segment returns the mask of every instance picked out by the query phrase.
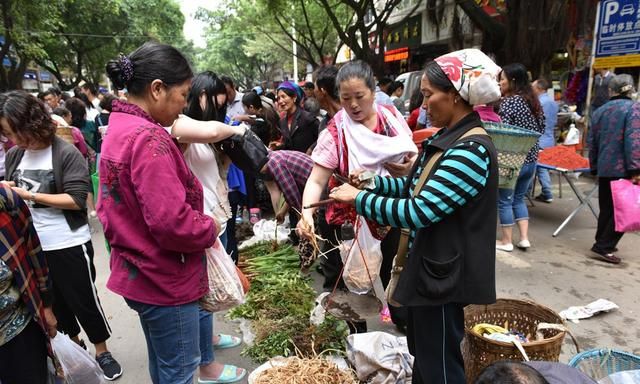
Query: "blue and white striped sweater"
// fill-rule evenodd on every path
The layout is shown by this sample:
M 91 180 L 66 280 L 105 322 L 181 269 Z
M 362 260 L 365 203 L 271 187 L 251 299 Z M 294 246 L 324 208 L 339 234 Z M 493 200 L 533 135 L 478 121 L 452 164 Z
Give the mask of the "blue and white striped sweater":
M 411 229 L 411 242 L 415 235 L 415 230 L 426 227 L 438 222 L 471 200 L 480 193 L 485 186 L 489 175 L 490 163 L 490 156 L 488 150 L 482 145 L 476 142 L 464 141 L 456 145 L 444 154 L 436 171 L 423 187 L 418 195 L 414 197 L 400 197 L 408 179 L 407 177 L 398 178 L 384 177 L 377 176 L 375 180 L 376 186 L 373 190 L 360 192 L 357 197 L 355 205 L 357 213 L 384 225 L 407 228 Z M 425 153 L 418 159 L 419 165 L 411 181 L 410 192 L 412 192 L 426 163 Z

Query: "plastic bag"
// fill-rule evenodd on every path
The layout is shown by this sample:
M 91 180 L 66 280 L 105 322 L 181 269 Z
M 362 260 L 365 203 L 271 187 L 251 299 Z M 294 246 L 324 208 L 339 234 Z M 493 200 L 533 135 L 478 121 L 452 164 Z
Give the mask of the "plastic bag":
M 64 372 L 65 378 L 65 383 L 70 384 L 105 384 L 104 373 L 94 358 L 85 350 L 74 342 L 66 335 L 58 332 L 51 342 L 54 353 L 60 364 Z
M 374 384 L 410 384 L 412 377 L 413 356 L 409 353 L 406 337 L 399 337 L 383 332 L 370 332 L 366 333 L 351 334 L 347 338 L 347 358 L 356 371 L 359 380 Z
M 286 216 L 284 224 L 278 225 L 276 220 L 271 220 L 261 219 L 253 225 L 253 230 L 254 236 L 242 242 L 238 247 L 241 251 L 243 249 L 264 241 L 272 241 L 277 240 L 278 243 L 287 241 L 290 231 L 288 221 L 288 216 Z
M 640 231 L 640 185 L 633 184 L 630 180 L 620 179 L 611 182 L 611 191 L 613 200 L 614 210 L 615 230 L 618 232 L 631 232 Z
M 343 241 L 340 247 L 341 256 L 344 266 L 342 277 L 347 288 L 352 292 L 360 294 L 365 294 L 373 289 L 373 284 L 378 278 L 383 258 L 380 246 L 380 241 L 373 237 L 368 225 L 362 216 L 358 216 L 354 228 L 356 236 L 354 240 Z
M 330 294 L 329 292 L 322 292 L 315 300 L 315 307 L 311 312 L 309 320 L 311 325 L 320 326 L 325 320 L 326 314 L 326 310 L 322 303 L 324 298 Z
M 566 145 L 575 145 L 579 143 L 580 141 L 580 131 L 576 128 L 575 124 L 572 123 L 564 140 L 563 144 Z
M 224 249 L 219 239 L 217 239 L 213 247 L 206 249 L 208 281 L 209 279 L 209 293 L 200 299 L 200 304 L 203 309 L 212 312 L 222 311 L 244 303 L 244 293 L 241 281 L 236 270 L 236 266 L 231 258 Z

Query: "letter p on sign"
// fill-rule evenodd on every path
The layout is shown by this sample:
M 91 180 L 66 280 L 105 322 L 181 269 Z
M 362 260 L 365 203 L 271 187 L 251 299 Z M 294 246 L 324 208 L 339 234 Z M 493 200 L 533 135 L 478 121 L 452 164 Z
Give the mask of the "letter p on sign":
M 616 1 L 612 1 L 604 5 L 605 6 L 604 23 L 606 25 L 610 23 L 610 17 L 616 13 L 618 12 L 620 7 L 618 2 Z

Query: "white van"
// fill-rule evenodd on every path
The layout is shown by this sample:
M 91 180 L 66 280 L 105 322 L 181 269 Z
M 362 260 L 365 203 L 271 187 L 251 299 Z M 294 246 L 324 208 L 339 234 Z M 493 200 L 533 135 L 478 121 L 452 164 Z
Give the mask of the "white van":
M 411 72 L 407 72 L 399 75 L 395 80 L 404 83 L 404 88 L 402 96 L 400 98 L 402 101 L 407 112 L 407 114 L 411 112 L 409 110 L 410 98 L 414 91 L 420 87 L 420 83 L 423 71 L 415 71 Z

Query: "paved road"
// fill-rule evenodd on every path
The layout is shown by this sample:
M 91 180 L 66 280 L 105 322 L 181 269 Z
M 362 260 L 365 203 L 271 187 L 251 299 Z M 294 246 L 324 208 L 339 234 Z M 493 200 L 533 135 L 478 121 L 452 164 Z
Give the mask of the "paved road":
M 578 203 L 565 184 L 563 199 L 556 199 L 552 204 L 538 203 L 530 211 L 532 248 L 527 252 L 515 251 L 511 253 L 497 252 L 497 284 L 500 297 L 527 298 L 559 311 L 573 305 L 585 305 L 598 298 L 605 298 L 613 301 L 620 306 L 619 310 L 582 321 L 578 324 L 568 324 L 583 349 L 602 347 L 613 347 L 640 354 L 640 268 L 640 234 L 628 234 L 621 240 L 619 255 L 624 261 L 618 266 L 608 265 L 588 257 L 596 226 L 594 218 L 588 210 L 583 211 L 555 238 L 550 235 Z M 105 289 L 105 282 L 108 276 L 108 261 L 102 235 L 99 231 L 93 238 L 96 251 L 96 266 L 98 270 L 97 286 L 114 333 L 109 342 L 110 349 L 123 365 L 125 372 L 122 378 L 117 381 L 121 384 L 148 383 L 146 345 L 136 315 L 126 305 L 122 298 Z M 236 364 L 251 369 L 256 365 L 239 355 L 240 348 L 215 353 L 220 362 Z M 225 321 L 222 315 L 217 315 L 215 326 L 217 332 L 239 334 L 236 324 Z M 561 361 L 567 362 L 575 353 L 575 349 L 567 339 L 564 346 Z M 391 329 L 379 323 L 371 325 L 371 329 Z M 589 181 L 581 179 L 579 186 L 586 191 Z

